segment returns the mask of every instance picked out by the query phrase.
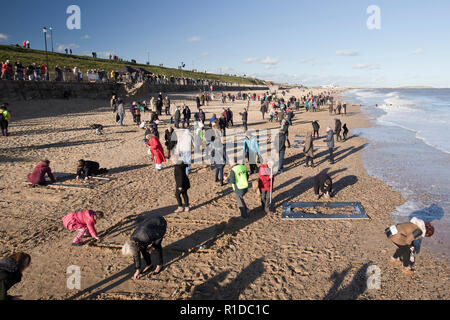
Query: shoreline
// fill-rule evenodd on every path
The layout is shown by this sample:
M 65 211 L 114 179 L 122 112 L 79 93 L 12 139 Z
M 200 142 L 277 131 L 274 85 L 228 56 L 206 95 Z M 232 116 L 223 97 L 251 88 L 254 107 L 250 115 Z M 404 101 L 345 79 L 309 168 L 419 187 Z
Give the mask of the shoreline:
M 352 129 L 370 124 L 368 118 L 354 105 L 349 105 L 346 120 L 350 130 L 349 141 L 337 144 L 335 165 L 328 165 L 322 150 L 316 150 L 315 169 L 304 169 L 304 157 L 298 149 L 286 149 L 286 172 L 275 178 L 274 200 L 276 205 L 276 214 L 263 215 L 258 211 L 259 199 L 250 190 L 246 200 L 253 217 L 247 222 L 240 222 L 235 219 L 239 214 L 228 186 L 221 187 L 214 184 L 213 173 L 202 166 L 193 166 L 189 195 L 194 209 L 189 213 L 173 214 L 176 204 L 173 194 L 173 173 L 170 167 L 159 174 L 152 171 L 142 140 L 143 132 L 130 124 L 130 115 L 127 111 L 124 128 L 117 127 L 105 102 L 98 108 L 67 116 L 57 114 L 47 118 L 45 123 L 29 118 L 15 121 L 10 129 L 13 134 L 5 147 L 6 156 L 15 160 L 7 166 L 1 161 L 0 168 L 10 173 L 3 176 L 1 187 L 7 184 L 9 218 L 5 218 L 6 234 L 0 233 L 0 241 L 8 245 L 7 249 L 22 249 L 31 252 L 33 261 L 22 282 L 11 290 L 11 294 L 21 294 L 28 299 L 139 299 L 282 299 L 448 299 L 450 290 L 446 284 L 450 274 L 448 265 L 439 261 L 425 248 L 417 258 L 417 275 L 408 277 L 388 261 L 395 249 L 384 234 L 384 229 L 392 224 L 391 212 L 405 201 L 401 194 L 366 172 L 361 155 L 368 140 L 352 135 Z M 108 211 L 105 220 L 99 223 L 98 230 L 118 230 L 108 236 L 106 242 L 122 243 L 132 231 L 137 218 L 162 213 L 168 222 L 168 229 L 164 244 L 166 268 L 161 274 L 150 279 L 134 282 L 129 280 L 130 260 L 121 256 L 118 250 L 84 246 L 76 249 L 69 245 L 74 234 L 63 229 L 60 218 L 72 210 L 83 209 L 86 205 Z M 52 159 L 54 172 L 71 172 L 78 158 L 100 160 L 101 167 L 118 168 L 112 171 L 116 180 L 98 186 L 90 192 L 41 189 L 27 189 L 10 178 L 14 175 L 21 178 L 43 154 Z M 281 207 L 284 202 L 315 201 L 311 177 L 326 168 L 330 170 L 337 193 L 333 201 L 353 202 L 360 200 L 371 221 L 286 221 L 281 219 Z M 322 138 L 326 127 L 334 122 L 327 110 L 315 113 L 297 112 L 289 134 L 291 142 L 311 129 L 310 120 L 320 120 Z M 82 271 L 82 291 L 66 289 L 66 270 L 69 265 L 79 265 Z M 279 127 L 262 121 L 258 103 L 252 102 L 249 114 L 249 128 L 254 129 Z M 381 269 L 381 290 L 366 289 L 366 271 L 371 264 Z M 62 131 L 75 127 L 86 127 L 90 122 L 106 124 L 105 135 L 97 138 L 88 130 Z M 212 237 L 214 241 L 202 252 L 184 253 L 197 244 Z M 219 113 L 223 105 L 216 101 L 205 108 L 208 119 L 213 112 Z M 241 125 L 238 113 L 245 106 L 240 100 L 232 104 L 236 124 Z M 25 108 L 47 110 L 52 109 L 31 101 Z M 27 145 L 38 145 L 46 142 L 46 148 L 22 148 Z M 23 212 L 27 213 L 27 227 L 32 231 L 24 231 Z M 75 108 L 77 101 L 72 101 L 66 108 Z M 161 126 L 159 130 L 161 136 L 166 126 Z M 299 96 L 300 92 L 292 90 L 292 95 Z M 172 102 L 176 101 L 176 95 L 171 95 Z M 189 102 L 192 112 L 197 109 Z

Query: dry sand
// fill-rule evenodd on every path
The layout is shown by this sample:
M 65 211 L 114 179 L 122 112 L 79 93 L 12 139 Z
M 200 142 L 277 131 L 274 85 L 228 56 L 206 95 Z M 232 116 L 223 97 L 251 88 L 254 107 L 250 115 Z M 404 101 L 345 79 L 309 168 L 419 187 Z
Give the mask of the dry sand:
M 341 117 L 350 129 L 350 140 L 337 144 L 335 165 L 329 165 L 323 150 L 316 150 L 315 169 L 304 169 L 304 157 L 300 149 L 287 148 L 285 172 L 276 177 L 274 196 L 276 213 L 265 215 L 259 209 L 260 203 L 255 193 L 249 192 L 245 197 L 252 216 L 247 222 L 238 220 L 239 213 L 230 186 L 220 187 L 214 183 L 213 171 L 198 165 L 193 166 L 189 194 L 193 209 L 190 213 L 175 214 L 174 180 L 172 167 L 155 173 L 143 141 L 143 131 L 132 124 L 128 110 L 123 128 L 117 125 L 106 101 L 93 100 L 53 101 L 11 103 L 12 117 L 11 136 L 2 140 L 0 156 L 0 217 L 0 256 L 19 250 L 32 254 L 32 265 L 24 274 L 22 282 L 11 289 L 10 294 L 19 295 L 26 299 L 335 299 L 449 299 L 449 265 L 424 248 L 417 258 L 416 275 L 409 277 L 388 260 L 396 247 L 384 236 L 384 229 L 393 223 L 389 213 L 404 202 L 402 196 L 380 181 L 369 176 L 363 166 L 361 154 L 367 141 L 351 134 L 351 129 L 370 125 L 357 106 L 348 106 L 348 115 Z M 337 194 L 332 201 L 361 202 L 371 221 L 288 221 L 280 219 L 282 204 L 286 201 L 315 201 L 311 178 L 326 167 L 331 174 Z M 161 214 L 168 220 L 168 230 L 163 242 L 165 267 L 161 274 L 145 280 L 132 281 L 132 260 L 122 256 L 116 247 L 106 244 L 124 242 L 141 219 L 153 214 Z M 97 161 L 111 170 L 109 174 L 115 180 L 98 183 L 92 190 L 32 188 L 23 185 L 26 176 L 41 158 L 48 158 L 55 173 L 74 173 L 77 160 L 81 158 Z M 101 236 L 105 236 L 102 247 L 89 246 L 71 247 L 74 233 L 64 229 L 60 218 L 73 210 L 97 209 L 105 211 L 107 218 L 96 224 Z M 297 112 L 289 134 L 291 142 L 311 129 L 311 120 L 320 120 L 320 135 L 324 136 L 327 125 L 334 127 L 334 117 L 325 110 L 317 113 Z M 250 129 L 277 128 L 279 124 L 262 121 L 258 102 L 252 102 L 249 114 Z M 70 264 L 81 267 L 81 290 L 68 290 L 66 269 Z M 367 290 L 367 267 L 374 264 L 380 269 L 381 290 Z M 241 123 L 238 113 L 245 105 L 240 101 L 225 104 L 232 107 L 236 125 Z M 205 108 L 208 117 L 214 112 L 220 113 L 223 104 L 216 101 Z M 102 123 L 105 127 L 103 136 L 94 135 L 89 124 Z M 172 94 L 172 101 L 187 99 L 187 94 Z M 291 90 L 288 95 L 300 96 L 303 92 Z M 203 250 L 191 250 L 204 242 Z M 166 124 L 158 130 L 163 137 Z M 191 102 L 191 111 L 197 110 Z

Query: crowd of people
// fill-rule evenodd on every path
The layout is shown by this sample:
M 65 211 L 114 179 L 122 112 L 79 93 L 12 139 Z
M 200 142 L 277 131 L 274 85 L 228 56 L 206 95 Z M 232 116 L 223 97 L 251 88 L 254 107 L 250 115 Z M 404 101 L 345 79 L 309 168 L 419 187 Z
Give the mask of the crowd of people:
M 174 199 L 177 204 L 176 213 L 191 212 L 188 192 L 193 187 L 190 182 L 191 167 L 192 163 L 202 163 L 214 170 L 215 183 L 231 185 L 239 213 L 239 219 L 244 220 L 251 218 L 245 199 L 251 187 L 260 197 L 261 210 L 267 214 L 274 212 L 272 203 L 275 178 L 283 172 L 284 157 L 286 149 L 291 147 L 289 139 L 289 127 L 294 125 L 293 119 L 296 111 L 303 107 L 307 113 L 312 110 L 319 112 L 321 106 L 334 103 L 330 93 L 285 99 L 285 91 L 280 98 L 276 92 L 260 94 L 242 94 L 232 95 L 222 93 L 221 100 L 227 99 L 231 102 L 241 98 L 248 103 L 240 115 L 242 119 L 242 155 L 237 154 L 228 150 L 226 128 L 238 126 L 233 120 L 232 106 L 225 108 L 219 118 L 214 113 L 208 122 L 202 107 L 214 95 L 204 92 L 195 98 L 197 109 L 194 116 L 195 121 L 190 125 L 191 111 L 188 104 L 174 105 L 169 98 L 160 92 L 157 97 L 153 97 L 148 101 L 133 101 L 129 108 L 133 123 L 145 131 L 144 141 L 157 172 L 163 170 L 163 164 L 170 161 L 173 169 L 174 185 Z M 133 257 L 135 271 L 132 278 L 136 280 L 146 275 L 155 275 L 163 271 L 163 251 L 162 242 L 167 230 L 167 221 L 161 216 L 156 215 L 149 218 L 139 224 L 122 247 L 122 254 Z M 414 255 L 413 242 L 418 239 L 433 236 L 434 228 L 428 223 L 414 217 L 410 222 L 389 227 L 385 231 L 387 236 L 398 248 L 391 259 L 393 263 L 402 265 L 404 273 L 413 274 Z M 269 107 L 271 117 L 267 121 L 280 123 L 277 133 L 272 139 L 272 153 L 270 157 L 261 152 L 258 137 L 253 132 L 248 130 L 248 112 L 251 100 L 259 102 L 263 118 Z M 62 218 L 62 223 L 67 230 L 76 231 L 76 235 L 72 242 L 72 246 L 81 246 L 84 238 L 93 238 L 100 241 L 95 225 L 104 215 L 103 211 L 85 210 L 70 213 Z M 16 283 L 20 281 L 22 273 L 31 264 L 31 257 L 25 253 L 18 253 L 0 260 L 0 299 L 8 299 L 7 291 Z M 325 140 L 329 151 L 329 163 L 334 164 L 333 153 L 336 143 L 344 143 L 348 134 L 348 128 L 336 117 L 334 130 L 330 127 L 326 128 Z M 311 121 L 311 130 L 306 131 L 304 147 L 302 151 L 305 156 L 305 167 L 314 167 L 314 142 L 321 139 L 319 121 Z M 33 186 L 56 182 L 48 160 L 42 160 L 28 176 L 27 181 Z M 314 177 L 312 187 L 318 200 L 322 197 L 328 200 L 333 196 L 333 180 L 324 170 Z M 87 179 L 97 175 L 106 174 L 108 170 L 100 167 L 98 162 L 83 159 L 78 161 L 76 168 L 76 179 L 82 178 Z M 126 109 L 124 101 L 114 94 L 110 101 L 111 110 L 116 115 L 116 119 L 123 127 Z M 172 116 L 164 135 L 164 147 L 161 141 L 158 127 L 161 123 L 160 117 L 164 114 Z M 252 187 L 249 180 L 252 174 L 258 174 L 257 183 Z M 1 111 L 8 118 L 7 104 L 3 104 Z M 151 255 L 152 251 L 156 253 L 154 264 Z M 141 264 L 141 255 L 146 265 Z M 48 175 L 50 182 L 45 179 Z

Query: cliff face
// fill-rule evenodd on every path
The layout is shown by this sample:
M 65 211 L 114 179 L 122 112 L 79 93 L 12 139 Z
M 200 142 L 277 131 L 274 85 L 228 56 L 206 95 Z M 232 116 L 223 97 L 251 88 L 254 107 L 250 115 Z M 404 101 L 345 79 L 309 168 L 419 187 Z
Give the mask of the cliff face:
M 161 92 L 165 93 L 174 92 L 193 92 L 203 90 L 208 90 L 207 86 L 203 87 L 191 85 L 182 86 L 169 84 L 151 85 L 147 83 L 128 86 L 124 84 L 108 83 L 88 83 L 84 82 L 78 83 L 56 82 L 34 81 L 16 81 L 0 80 L 0 102 L 58 99 L 64 98 L 65 93 L 69 95 L 69 98 L 98 99 L 105 99 L 110 98 L 113 93 L 123 97 L 142 97 Z M 270 88 L 263 86 L 258 87 L 236 86 L 224 86 L 214 88 L 214 92 L 227 91 L 242 91 L 267 90 Z

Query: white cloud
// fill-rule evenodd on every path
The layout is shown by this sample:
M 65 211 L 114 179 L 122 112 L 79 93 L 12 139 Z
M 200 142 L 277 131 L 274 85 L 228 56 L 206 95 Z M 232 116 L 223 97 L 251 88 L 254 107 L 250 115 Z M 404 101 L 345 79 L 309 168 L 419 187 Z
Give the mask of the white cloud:
M 8 36 L 6 34 L 0 33 L 0 41 L 7 41 L 8 40 Z
M 310 58 L 304 58 L 300 59 L 301 64 L 302 63 L 305 63 L 313 61 L 317 58 L 316 57 L 312 57 Z
M 379 65 L 369 64 L 356 64 L 352 67 L 355 69 L 361 69 L 376 70 L 380 69 L 380 67 Z
M 86 34 L 87 35 L 82 36 L 81 39 L 84 40 L 90 39 L 90 36 Z
M 275 58 L 271 58 L 268 56 L 264 59 L 263 59 L 260 61 L 262 64 L 273 65 L 277 64 L 280 60 L 281 59 Z
M 336 53 L 336 55 L 343 56 L 355 56 L 359 55 L 359 52 L 354 50 L 337 50 Z
M 198 36 L 195 36 L 191 37 L 185 40 L 188 42 L 197 42 L 201 41 L 202 38 Z
M 418 48 L 420 49 L 415 50 L 412 52 L 414 55 L 418 55 L 422 53 L 423 53 L 423 49 L 422 48 Z
M 244 63 L 246 64 L 256 62 L 260 59 L 256 58 L 252 58 L 250 57 L 245 59 L 244 58 L 243 63 Z
M 61 52 L 65 52 L 66 47 L 68 49 L 75 49 L 79 48 L 79 45 L 72 43 L 69 44 L 65 45 L 64 44 L 58 45 L 57 50 L 57 51 Z

